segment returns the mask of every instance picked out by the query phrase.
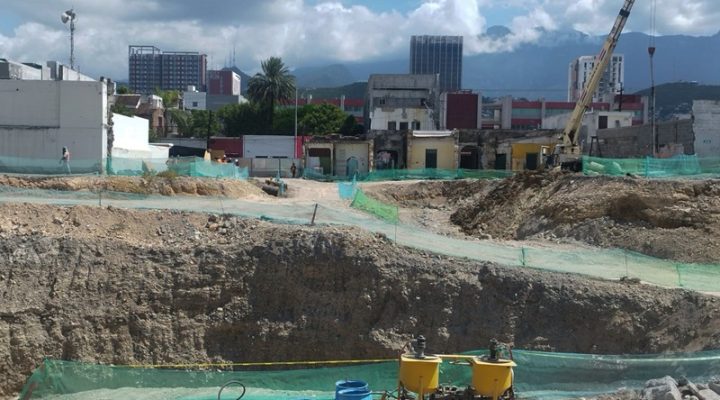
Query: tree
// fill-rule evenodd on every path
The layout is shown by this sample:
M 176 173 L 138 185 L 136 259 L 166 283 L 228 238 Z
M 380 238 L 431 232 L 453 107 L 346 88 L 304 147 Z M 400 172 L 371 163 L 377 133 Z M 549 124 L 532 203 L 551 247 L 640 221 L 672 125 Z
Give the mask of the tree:
M 167 126 L 174 124 L 177 128 L 178 133 L 183 137 L 191 137 L 194 135 L 193 124 L 193 120 L 192 116 L 189 112 L 175 108 L 166 110 L 166 114 L 170 117 L 167 121 Z
M 163 106 L 167 109 L 168 108 L 173 108 L 178 107 L 179 103 L 180 96 L 180 92 L 176 90 L 160 90 L 159 88 L 155 90 L 155 95 L 160 96 L 163 102 Z
M 339 130 L 340 134 L 344 136 L 349 136 L 354 135 L 357 130 L 357 122 L 354 116 L 348 115 L 345 119 L 342 125 Z
M 129 88 L 128 87 L 124 85 L 120 85 L 116 90 L 117 94 L 129 94 L 131 93 Z
M 278 101 L 286 100 L 293 97 L 295 89 L 295 80 L 294 76 L 290 75 L 289 70 L 283 63 L 281 58 L 275 57 L 271 57 L 261 63 L 262 71 L 251 78 L 248 83 L 248 95 L 252 101 L 264 106 L 267 117 L 268 127 L 272 129 L 273 123 L 273 117 L 275 106 Z
M 218 110 L 217 115 L 221 121 L 223 126 L 222 130 L 225 136 L 232 137 L 236 137 L 245 134 L 251 134 L 266 133 L 266 125 L 264 118 L 263 110 L 256 104 L 252 103 L 245 103 L 243 104 L 234 104 L 225 106 Z
M 191 115 L 192 131 L 194 136 L 203 137 L 219 133 L 221 128 L 216 113 L 206 110 L 192 110 Z
M 329 104 L 322 104 L 318 105 L 309 105 L 302 118 L 299 123 L 303 133 L 314 135 L 325 135 L 338 132 L 346 119 L 346 114 L 336 106 Z
M 134 117 L 134 111 L 129 108 L 117 103 L 116 103 L 111 106 L 111 112 L 116 113 L 114 114 L 119 114 L 132 117 L 133 115 Z

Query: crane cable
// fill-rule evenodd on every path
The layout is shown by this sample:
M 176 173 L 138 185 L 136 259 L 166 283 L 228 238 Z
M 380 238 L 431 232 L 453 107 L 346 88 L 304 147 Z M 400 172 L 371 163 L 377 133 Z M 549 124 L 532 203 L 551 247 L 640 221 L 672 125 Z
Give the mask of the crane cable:
M 658 136 L 656 124 L 656 96 L 655 89 L 654 66 L 654 56 L 656 48 L 655 46 L 656 26 L 656 0 L 651 0 L 651 29 L 648 50 L 650 66 L 651 96 L 650 103 L 650 114 L 652 134 L 653 154 L 656 158 L 659 149 Z

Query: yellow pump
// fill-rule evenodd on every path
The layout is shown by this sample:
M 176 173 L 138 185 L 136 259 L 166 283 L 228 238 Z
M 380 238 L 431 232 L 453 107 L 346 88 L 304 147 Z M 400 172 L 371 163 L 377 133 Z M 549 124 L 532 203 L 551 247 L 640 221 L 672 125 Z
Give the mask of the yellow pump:
M 424 353 L 426 342 L 424 336 L 419 336 L 409 344 L 411 351 L 401 355 L 399 359 L 398 399 L 403 400 L 415 399 L 454 400 L 474 399 L 493 400 L 507 400 L 514 399 L 513 383 L 515 362 L 510 359 L 503 359 L 499 357 L 499 343 L 493 339 L 490 344 L 490 354 L 486 356 L 456 355 L 428 355 Z M 450 360 L 466 362 L 472 370 L 472 382 L 466 388 L 446 387 L 440 385 L 439 375 L 441 363 L 446 360 Z

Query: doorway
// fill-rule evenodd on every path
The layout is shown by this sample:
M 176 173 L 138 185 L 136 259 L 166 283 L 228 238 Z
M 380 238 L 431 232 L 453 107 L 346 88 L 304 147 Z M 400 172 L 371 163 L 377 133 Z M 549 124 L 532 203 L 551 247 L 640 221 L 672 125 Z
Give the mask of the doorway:
M 460 152 L 460 169 L 479 169 L 478 150 L 477 146 L 464 146 Z
M 425 168 L 433 168 L 433 169 L 437 168 L 437 150 L 435 149 L 426 149 L 425 154 Z

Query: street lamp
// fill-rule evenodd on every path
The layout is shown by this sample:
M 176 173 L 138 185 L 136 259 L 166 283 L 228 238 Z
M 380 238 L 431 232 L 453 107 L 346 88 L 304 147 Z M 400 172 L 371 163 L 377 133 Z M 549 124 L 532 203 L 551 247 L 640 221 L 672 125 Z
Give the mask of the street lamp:
M 70 9 L 61 14 L 61 21 L 66 25 L 69 21 L 70 33 L 70 66 L 74 71 L 74 61 L 75 63 L 74 54 L 74 36 L 75 26 L 76 14 L 73 9 Z

